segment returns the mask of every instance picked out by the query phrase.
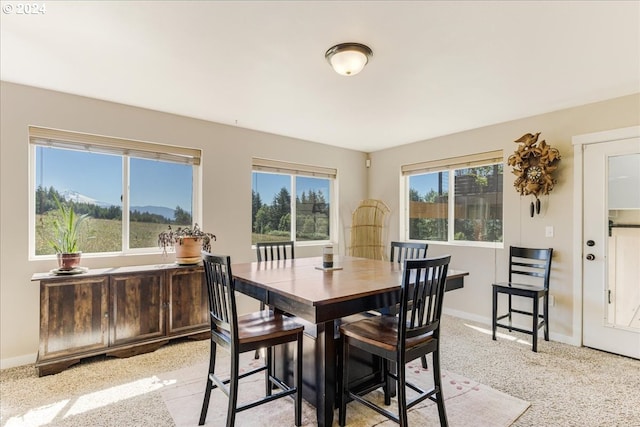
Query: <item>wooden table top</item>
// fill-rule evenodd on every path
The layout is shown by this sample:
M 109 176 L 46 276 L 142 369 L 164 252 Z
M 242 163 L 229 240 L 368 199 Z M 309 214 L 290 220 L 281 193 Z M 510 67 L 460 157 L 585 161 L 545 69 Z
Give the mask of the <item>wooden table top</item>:
M 315 267 L 322 267 L 322 257 L 300 258 L 286 260 L 232 264 L 232 273 L 235 278 L 258 287 L 280 294 L 306 305 L 319 306 L 392 291 L 400 287 L 402 272 L 401 264 L 387 261 L 341 256 L 334 256 L 334 268 L 342 268 L 329 271 L 320 270 Z M 448 279 L 466 276 L 469 272 L 448 269 Z

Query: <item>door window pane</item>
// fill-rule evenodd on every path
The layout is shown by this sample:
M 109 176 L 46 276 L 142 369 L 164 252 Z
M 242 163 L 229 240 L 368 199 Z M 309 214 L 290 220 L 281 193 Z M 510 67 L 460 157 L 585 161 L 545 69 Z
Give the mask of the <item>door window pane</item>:
M 640 154 L 636 153 L 609 157 L 608 166 L 608 254 L 607 319 L 608 323 L 620 327 L 640 330 L 640 266 L 638 262 L 640 258 Z

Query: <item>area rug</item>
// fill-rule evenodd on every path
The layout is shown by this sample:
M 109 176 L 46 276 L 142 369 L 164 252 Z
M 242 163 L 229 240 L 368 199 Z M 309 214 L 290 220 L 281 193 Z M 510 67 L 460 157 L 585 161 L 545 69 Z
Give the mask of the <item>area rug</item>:
M 443 371 L 443 391 L 449 424 L 453 427 L 508 427 L 528 409 L 529 403 L 449 371 Z M 197 426 L 203 398 L 206 380 L 207 364 L 203 363 L 190 367 L 158 375 L 165 384 L 172 384 L 160 390 L 162 397 L 177 427 Z M 245 426 L 283 426 L 294 425 L 294 413 L 293 400 L 284 398 L 238 413 L 236 419 L 236 425 Z M 347 409 L 347 425 L 355 427 L 379 426 L 384 427 L 397 425 L 361 404 L 350 403 Z M 409 411 L 409 425 L 425 427 L 440 426 L 436 404 L 426 400 Z M 205 426 L 221 426 L 225 425 L 228 398 L 221 391 L 213 389 Z M 239 388 L 239 402 L 247 402 L 259 397 L 264 391 L 264 376 L 259 374 L 241 380 Z M 432 380 L 432 373 L 422 368 L 419 360 L 409 364 L 407 370 L 407 377 L 426 388 Z M 302 426 L 317 426 L 314 407 L 303 401 Z M 261 362 L 253 359 L 253 353 L 241 355 L 241 365 L 247 370 Z M 229 364 L 229 358 L 219 352 L 217 373 L 227 371 Z M 370 395 L 373 400 L 383 398 L 382 392 L 375 392 Z M 338 426 L 336 409 L 334 416 L 334 426 Z M 397 405 L 394 399 L 390 408 L 395 409 Z

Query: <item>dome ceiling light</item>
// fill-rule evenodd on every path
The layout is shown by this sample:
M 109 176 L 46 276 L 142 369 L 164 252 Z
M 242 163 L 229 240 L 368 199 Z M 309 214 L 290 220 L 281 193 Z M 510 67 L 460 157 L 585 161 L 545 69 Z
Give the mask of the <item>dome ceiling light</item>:
M 341 75 L 348 76 L 353 76 L 359 73 L 364 67 L 368 63 L 369 59 L 373 54 L 372 50 L 367 46 L 359 43 L 341 43 L 330 48 L 325 52 L 325 57 L 336 72 Z

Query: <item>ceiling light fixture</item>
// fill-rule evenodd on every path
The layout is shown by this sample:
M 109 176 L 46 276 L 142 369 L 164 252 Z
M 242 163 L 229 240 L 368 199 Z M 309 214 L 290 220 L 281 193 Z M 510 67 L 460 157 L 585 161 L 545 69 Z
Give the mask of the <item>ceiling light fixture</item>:
M 348 76 L 352 76 L 358 74 L 364 67 L 368 63 L 369 59 L 373 54 L 372 50 L 368 46 L 358 43 L 342 43 L 332 47 L 325 52 L 325 57 L 336 72 L 341 75 Z

